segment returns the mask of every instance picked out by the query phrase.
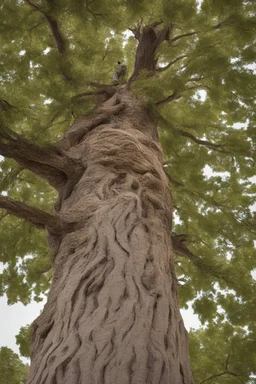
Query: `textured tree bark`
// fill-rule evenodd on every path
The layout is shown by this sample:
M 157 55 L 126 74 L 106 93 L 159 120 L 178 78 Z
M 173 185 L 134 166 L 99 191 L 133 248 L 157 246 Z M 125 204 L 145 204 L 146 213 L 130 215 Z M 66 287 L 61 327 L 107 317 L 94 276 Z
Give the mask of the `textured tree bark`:
M 162 154 L 155 125 L 138 101 L 131 97 L 124 88 L 101 108 L 101 113 L 113 110 L 113 104 L 123 105 L 118 114 L 108 112 L 108 119 L 99 119 L 99 125 L 92 124 L 85 119 L 72 127 L 65 137 L 75 137 L 71 146 L 67 145 L 69 156 L 82 162 L 84 169 L 83 175 L 66 198 L 62 199 L 59 205 L 59 217 L 77 223 L 73 232 L 64 233 L 59 239 L 49 238 L 55 255 L 53 280 L 47 303 L 42 313 L 33 324 L 31 338 L 31 352 L 32 362 L 28 384 L 164 384 L 190 384 L 194 383 L 188 359 L 187 334 L 178 308 L 176 279 L 174 273 L 171 239 L 171 202 L 166 175 L 163 171 Z
M 142 31 L 138 30 L 138 37 L 139 43 L 136 50 L 136 55 L 134 68 L 134 72 L 129 80 L 128 85 L 130 85 L 139 75 L 141 71 L 146 70 L 149 76 L 153 75 L 156 69 L 156 61 L 155 57 L 156 53 L 163 41 L 169 39 L 169 27 L 162 28 L 157 31 L 156 29 L 162 22 L 156 22 L 143 28 Z

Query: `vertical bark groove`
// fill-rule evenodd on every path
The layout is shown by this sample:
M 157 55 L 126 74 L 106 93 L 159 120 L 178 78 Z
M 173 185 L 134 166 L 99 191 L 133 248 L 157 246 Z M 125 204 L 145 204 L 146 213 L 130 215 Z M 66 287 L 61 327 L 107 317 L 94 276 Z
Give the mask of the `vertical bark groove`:
M 83 139 L 69 149 L 70 153 L 80 159 L 84 166 L 84 173 L 73 189 L 69 197 L 62 201 L 59 214 L 80 224 L 63 237 L 55 261 L 53 282 L 47 305 L 33 326 L 31 351 L 33 358 L 28 384 L 76 384 L 80 383 L 93 384 L 194 384 L 187 356 L 187 336 L 178 308 L 176 293 L 176 283 L 173 276 L 172 248 L 170 240 L 171 204 L 167 181 L 163 168 L 161 151 L 157 137 L 156 127 L 136 100 L 125 93 L 119 96 L 125 106 L 118 115 L 112 115 L 108 124 L 102 124 L 87 132 Z

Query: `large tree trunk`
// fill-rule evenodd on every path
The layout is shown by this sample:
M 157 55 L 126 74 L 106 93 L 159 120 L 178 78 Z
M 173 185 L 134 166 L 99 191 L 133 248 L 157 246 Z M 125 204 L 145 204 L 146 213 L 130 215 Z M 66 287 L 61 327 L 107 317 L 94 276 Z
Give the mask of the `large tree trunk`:
M 47 303 L 42 313 L 34 322 L 31 338 L 31 351 L 32 363 L 28 384 L 150 384 L 189 384 L 194 383 L 188 360 L 187 334 L 178 308 L 177 297 L 177 285 L 174 273 L 171 239 L 171 203 L 167 180 L 163 168 L 161 148 L 159 144 L 156 125 L 151 121 L 145 109 L 122 88 L 117 96 L 113 96 L 98 112 L 100 117 L 92 123 L 87 118 L 74 125 L 66 135 L 62 143 L 71 157 L 83 160 L 84 172 L 80 180 L 66 193 L 62 192 L 59 207 L 60 218 L 76 223 L 75 230 L 63 235 L 61 239 L 51 237 L 50 242 L 56 253 L 52 286 Z

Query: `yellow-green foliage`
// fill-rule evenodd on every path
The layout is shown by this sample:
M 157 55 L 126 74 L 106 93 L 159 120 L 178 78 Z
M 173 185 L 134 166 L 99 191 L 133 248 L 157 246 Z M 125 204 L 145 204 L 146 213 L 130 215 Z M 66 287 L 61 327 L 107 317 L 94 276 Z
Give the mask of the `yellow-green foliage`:
M 25 384 L 28 374 L 28 365 L 23 364 L 19 358 L 17 354 L 16 354 L 10 349 L 6 347 L 2 347 L 0 350 L 0 373 L 1 371 L 0 380 L 0 384 Z

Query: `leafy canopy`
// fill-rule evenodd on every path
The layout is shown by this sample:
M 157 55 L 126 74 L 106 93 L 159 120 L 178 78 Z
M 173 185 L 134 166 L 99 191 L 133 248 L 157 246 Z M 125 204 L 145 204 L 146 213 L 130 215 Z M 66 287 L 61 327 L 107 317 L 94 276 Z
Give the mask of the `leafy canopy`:
M 1 371 L 0 380 L 0 384 L 21 384 L 26 383 L 28 372 L 28 365 L 23 364 L 19 358 L 17 354 L 16 354 L 10 349 L 6 347 L 2 347 L 0 350 L 0 373 Z
M 254 40 L 256 23 L 254 2 L 249 0 L 205 0 L 200 4 L 193 0 L 157 0 L 153 2 L 129 0 L 95 0 L 89 1 L 53 0 L 3 0 L 0 5 L 2 22 L 0 26 L 0 119 L 1 131 L 9 129 L 43 146 L 57 141 L 74 119 L 92 110 L 96 98 L 89 95 L 97 91 L 97 84 L 110 84 L 114 65 L 117 60 L 127 63 L 129 74 L 132 75 L 137 43 L 131 31 L 137 25 L 145 26 L 161 20 L 160 27 L 169 26 L 169 40 L 163 42 L 156 54 L 157 69 L 152 77 L 142 72 L 130 91 L 141 98 L 158 122 L 160 137 L 164 152 L 165 167 L 174 201 L 174 233 L 186 235 L 187 254 L 177 252 L 176 259 L 177 273 L 180 284 L 179 294 L 181 306 L 186 308 L 188 301 L 193 301 L 193 308 L 207 329 L 191 333 L 191 356 L 199 382 L 209 381 L 215 383 L 247 382 L 252 372 L 256 371 L 255 358 L 244 362 L 243 354 L 250 355 L 252 341 L 255 336 L 255 283 L 251 273 L 256 267 L 256 254 L 254 246 L 256 222 L 252 207 L 255 200 L 256 188 L 251 179 L 255 174 L 255 100 L 256 79 L 253 72 L 256 55 Z M 8 216 L 3 209 L 0 224 L 1 261 L 4 267 L 0 277 L 0 295 L 6 293 L 10 304 L 20 301 L 26 304 L 32 299 L 39 300 L 48 289 L 51 278 L 51 262 L 44 233 L 18 218 Z M 51 213 L 56 196 L 55 191 L 44 181 L 9 158 L 1 159 L 0 187 L 2 195 L 36 206 Z M 207 379 L 229 369 L 230 363 L 236 376 L 226 374 Z M 221 371 L 217 359 L 224 367 Z M 211 364 L 216 355 L 216 364 Z

